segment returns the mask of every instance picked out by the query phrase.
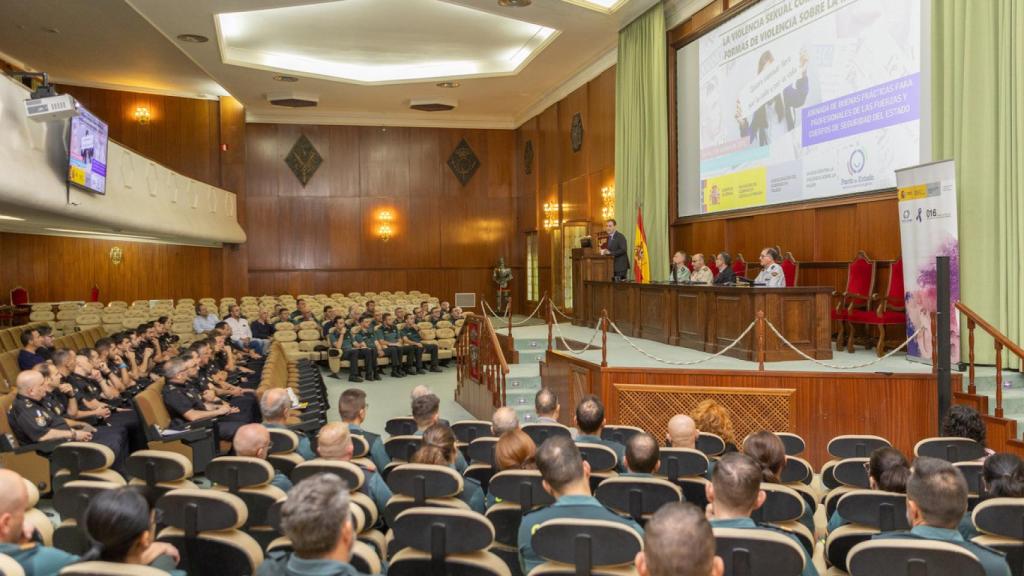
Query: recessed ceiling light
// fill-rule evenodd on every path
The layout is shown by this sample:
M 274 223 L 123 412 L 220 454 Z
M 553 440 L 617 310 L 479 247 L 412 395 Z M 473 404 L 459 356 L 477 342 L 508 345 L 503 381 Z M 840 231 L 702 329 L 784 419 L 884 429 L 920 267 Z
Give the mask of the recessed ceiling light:
M 209 38 L 205 36 L 197 34 L 179 34 L 176 38 L 180 41 L 184 42 L 195 43 L 204 43 L 208 42 Z
M 532 4 L 532 0 L 498 0 L 498 5 L 502 7 L 524 7 L 528 6 Z
M 23 221 L 26 219 L 22 218 L 5 215 L 0 214 L 0 220 L 13 221 Z
M 458 88 L 461 84 L 457 81 L 444 81 L 436 84 L 437 87 L 446 88 Z
M 286 82 L 290 82 L 292 83 L 300 81 L 298 77 L 286 75 L 277 75 L 273 76 L 274 81 Z

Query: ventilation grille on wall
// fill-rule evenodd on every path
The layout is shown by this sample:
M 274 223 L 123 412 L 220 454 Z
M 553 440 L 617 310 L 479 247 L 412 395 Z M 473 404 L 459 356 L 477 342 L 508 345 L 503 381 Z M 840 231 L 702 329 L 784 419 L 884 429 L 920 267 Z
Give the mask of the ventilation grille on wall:
M 455 293 L 455 306 L 463 308 L 476 308 L 476 293 Z

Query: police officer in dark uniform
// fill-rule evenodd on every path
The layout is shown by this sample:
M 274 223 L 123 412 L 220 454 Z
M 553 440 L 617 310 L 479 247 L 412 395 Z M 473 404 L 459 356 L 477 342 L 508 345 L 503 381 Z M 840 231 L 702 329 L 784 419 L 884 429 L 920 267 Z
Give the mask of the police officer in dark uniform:
M 405 318 L 405 322 L 402 326 L 401 331 L 402 338 L 406 345 L 410 346 L 415 360 L 416 374 L 423 374 L 427 372 L 423 367 L 423 353 L 425 352 L 431 355 L 430 364 L 430 372 L 443 372 L 438 366 L 438 348 L 436 344 L 426 343 L 425 345 L 422 341 L 414 314 L 407 314 Z
M 44 376 L 39 372 L 32 369 L 19 373 L 16 380 L 18 395 L 8 415 L 8 421 L 19 443 L 25 445 L 54 440 L 64 440 L 92 442 L 106 446 L 115 454 L 112 469 L 125 476 L 128 451 L 125 429 L 108 426 L 90 427 L 79 425 L 81 429 L 73 429 L 62 416 L 55 413 L 42 402 L 47 390 Z
M 382 317 L 382 323 L 377 327 L 375 337 L 379 353 L 388 356 L 391 366 L 391 376 L 399 378 L 415 373 L 412 357 L 412 346 L 404 344 L 399 327 L 395 324 L 394 317 L 389 313 L 384 313 Z M 407 365 L 403 370 L 402 363 L 402 356 L 405 355 Z
M 366 350 L 363 357 L 365 362 L 366 380 L 373 380 L 378 381 L 382 379 L 377 362 L 378 355 L 382 355 L 377 347 L 373 324 L 373 316 L 366 314 L 360 317 L 358 327 L 350 332 L 354 347 L 361 348 Z
M 68 382 L 74 389 L 78 406 L 92 411 L 106 407 L 110 412 L 91 424 L 98 426 L 106 425 L 116 428 L 123 428 L 129 442 L 131 451 L 146 449 L 147 443 L 138 416 L 125 399 L 117 394 L 116 388 L 102 380 L 102 375 L 94 367 L 88 356 L 80 354 L 75 360 L 75 369 L 68 377 Z M 82 350 L 92 356 L 94 351 Z
M 238 412 L 221 418 L 222 421 L 235 421 L 243 424 L 259 422 L 261 418 L 258 401 L 254 393 L 225 381 L 218 380 L 215 376 L 218 372 L 218 367 L 211 358 L 209 352 L 211 347 L 202 345 L 191 351 L 191 357 L 196 364 L 188 372 L 188 382 L 199 395 L 208 394 L 215 400 L 219 398 L 239 411 Z
M 164 403 L 171 417 L 171 428 L 178 430 L 184 429 L 192 422 L 217 417 L 216 436 L 217 440 L 230 440 L 237 430 L 247 422 L 226 420 L 224 418 L 239 413 L 239 409 L 227 403 L 219 401 L 211 391 L 201 392 L 189 382 L 189 377 L 195 375 L 196 368 L 194 360 L 185 360 L 181 358 L 174 358 L 164 364 L 163 373 L 166 380 L 162 393 Z

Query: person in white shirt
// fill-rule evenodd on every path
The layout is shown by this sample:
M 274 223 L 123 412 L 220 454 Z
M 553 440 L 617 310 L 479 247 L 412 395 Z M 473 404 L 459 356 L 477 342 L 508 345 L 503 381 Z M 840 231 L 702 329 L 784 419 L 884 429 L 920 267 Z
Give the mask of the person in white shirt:
M 782 268 L 777 262 L 779 258 L 778 252 L 774 248 L 766 247 L 761 251 L 759 260 L 762 267 L 761 271 L 755 280 L 755 285 L 771 287 L 785 287 L 786 283 L 785 276 Z
M 235 304 L 229 307 L 229 316 L 224 320 L 231 327 L 231 340 L 245 349 L 251 349 L 262 355 L 266 352 L 270 342 L 266 340 L 256 339 L 252 338 L 252 332 L 247 319 L 241 316 L 239 305 Z

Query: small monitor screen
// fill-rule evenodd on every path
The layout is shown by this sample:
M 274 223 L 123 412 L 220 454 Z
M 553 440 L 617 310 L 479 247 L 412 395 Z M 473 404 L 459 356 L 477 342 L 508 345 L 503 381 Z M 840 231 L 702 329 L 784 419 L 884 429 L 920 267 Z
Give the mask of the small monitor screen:
M 107 151 L 108 129 L 107 124 L 79 105 L 77 115 L 71 119 L 69 154 L 68 183 L 75 185 L 100 194 L 105 194 L 107 167 Z

